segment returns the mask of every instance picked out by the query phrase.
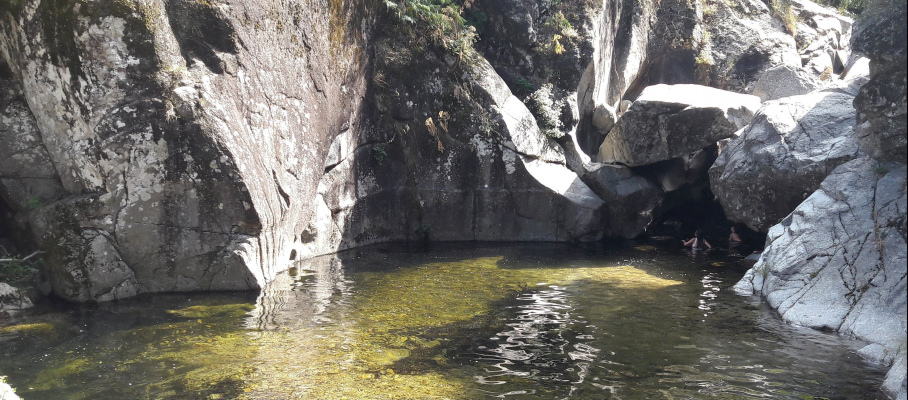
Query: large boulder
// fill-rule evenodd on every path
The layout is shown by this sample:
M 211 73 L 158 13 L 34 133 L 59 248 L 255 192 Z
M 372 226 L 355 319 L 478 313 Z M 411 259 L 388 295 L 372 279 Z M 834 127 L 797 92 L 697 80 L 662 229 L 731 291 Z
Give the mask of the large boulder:
M 24 294 L 17 288 L 6 283 L 0 282 L 0 317 L 2 317 L 19 312 L 19 311 L 33 307 L 33 304 L 29 297 Z
M 851 96 L 837 93 L 820 92 L 801 96 L 789 97 L 765 103 L 749 125 L 725 147 L 709 171 L 711 188 L 730 220 L 747 224 L 752 229 L 764 232 L 787 215 L 815 190 L 833 168 L 858 156 L 859 144 L 853 134 L 855 115 Z
M 29 113 L 13 110 L 23 102 L 3 103 L 6 115 L 17 114 L 18 122 L 6 123 L 0 153 L 27 156 L 34 175 L 21 174 L 3 165 L 2 192 L 18 214 L 29 219 L 35 243 L 46 251 L 44 266 L 58 296 L 73 301 L 100 301 L 132 296 L 140 292 L 255 289 L 289 264 L 291 245 L 308 223 L 322 170 L 311 166 L 321 166 L 332 140 L 359 111 L 365 91 L 364 69 L 370 54 L 360 51 L 370 35 L 375 6 L 352 0 L 339 10 L 322 7 L 305 12 L 296 7 L 275 8 L 272 3 L 253 1 L 229 4 L 187 1 L 109 1 L 53 3 L 33 0 L 0 6 L 0 54 L 9 68 L 1 75 L 19 83 Z M 27 129 L 31 117 L 37 130 Z M 13 135 L 19 142 L 6 142 Z
M 602 162 L 621 163 L 630 166 L 640 166 L 683 156 L 732 136 L 752 119 L 760 104 L 759 97 L 729 92 L 698 85 L 657 85 L 646 88 L 619 120 L 600 147 L 599 157 Z
M 618 165 L 598 164 L 582 176 L 583 181 L 605 202 L 604 212 L 605 228 L 605 234 L 610 237 L 619 238 L 634 238 L 643 233 L 655 217 L 654 210 L 658 208 L 664 195 L 662 188 L 645 178 L 636 174 L 628 167 Z
M 863 352 L 879 353 L 876 358 L 892 366 L 883 387 L 889 394 L 905 396 L 906 279 L 906 167 L 904 163 L 879 162 L 868 158 L 860 158 L 839 166 L 825 179 L 817 190 L 779 223 L 769 230 L 766 249 L 757 263 L 734 288 L 741 293 L 759 293 L 786 321 L 815 328 L 835 331 L 883 346 L 881 353 L 870 347 Z
M 785 97 L 807 94 L 819 89 L 824 85 L 813 75 L 801 68 L 788 65 L 781 65 L 765 71 L 761 74 L 754 87 L 752 94 L 759 97 L 763 101 L 773 100 Z
M 0 144 L 0 183 L 0 197 L 14 210 L 20 212 L 30 210 L 52 202 L 61 196 L 65 191 L 45 146 L 41 141 L 39 129 L 24 97 L 21 86 L 13 80 L 12 72 L 6 63 L 0 59 Z
M 780 12 L 768 6 L 769 3 L 757 0 L 742 0 L 731 2 L 706 2 L 700 11 L 702 15 L 703 34 L 699 38 L 699 43 L 693 43 L 699 50 L 696 61 L 700 83 L 740 92 L 745 92 L 759 77 L 762 72 L 779 65 L 797 67 L 801 66 L 795 40 L 779 17 Z

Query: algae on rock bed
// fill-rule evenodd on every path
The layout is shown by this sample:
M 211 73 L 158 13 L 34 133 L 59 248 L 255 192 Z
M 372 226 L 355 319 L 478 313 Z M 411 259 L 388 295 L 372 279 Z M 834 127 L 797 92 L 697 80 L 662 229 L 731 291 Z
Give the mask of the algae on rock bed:
M 561 285 L 584 281 L 607 284 L 618 289 L 657 289 L 681 283 L 656 277 L 632 266 L 593 267 L 565 265 L 552 268 L 509 268 L 502 257 L 482 257 L 411 265 L 402 264 L 389 269 L 343 271 L 352 289 L 340 298 L 329 298 L 326 311 L 316 317 L 332 321 L 277 325 L 277 329 L 248 329 L 258 325 L 252 304 L 228 296 L 167 306 L 145 322 L 114 330 L 102 336 L 91 333 L 55 347 L 54 359 L 34 380 L 17 386 L 34 388 L 36 394 L 51 394 L 101 375 L 115 377 L 110 384 L 90 385 L 73 394 L 73 398 L 90 398 L 113 393 L 122 396 L 144 395 L 178 398 L 423 399 L 478 398 L 474 367 L 452 362 L 462 345 L 473 336 L 500 330 L 501 306 L 540 284 Z M 305 286 L 307 277 L 301 276 L 293 284 Z M 33 331 L 24 327 L 7 331 Z M 300 320 L 306 315 L 293 315 Z

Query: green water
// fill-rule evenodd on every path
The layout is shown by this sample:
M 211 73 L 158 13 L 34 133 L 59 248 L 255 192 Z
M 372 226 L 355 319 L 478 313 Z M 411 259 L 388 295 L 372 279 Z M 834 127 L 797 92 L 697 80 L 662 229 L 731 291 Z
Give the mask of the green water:
M 884 399 L 878 388 L 886 371 L 864 363 L 854 351 L 862 345 L 831 334 L 785 325 L 756 299 L 734 295 L 729 288 L 742 276 L 748 265 L 720 253 L 692 254 L 681 251 L 673 241 L 634 244 L 574 246 L 553 244 L 439 245 L 418 252 L 388 245 L 300 262 L 260 294 L 236 293 L 145 296 L 135 300 L 85 307 L 50 305 L 0 325 L 0 372 L 24 399 L 730 399 Z

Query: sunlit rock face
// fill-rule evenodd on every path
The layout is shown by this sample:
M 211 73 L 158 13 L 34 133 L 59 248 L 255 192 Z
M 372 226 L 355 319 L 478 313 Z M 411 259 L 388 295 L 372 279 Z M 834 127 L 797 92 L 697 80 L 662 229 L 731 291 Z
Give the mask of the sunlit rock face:
M 14 391 L 9 385 L 4 382 L 0 382 L 0 400 L 19 400 L 20 398 L 16 395 Z
M 746 224 L 755 230 L 764 231 L 782 219 L 815 190 L 831 170 L 859 155 L 859 145 L 854 135 L 855 111 L 852 105 L 853 97 L 841 93 L 818 92 L 806 95 L 789 97 L 764 103 L 751 124 L 725 147 L 709 171 L 711 187 L 729 219 Z
M 804 69 L 787 65 L 781 65 L 764 72 L 757 81 L 753 90 L 752 94 L 760 97 L 761 101 L 775 100 L 780 98 L 807 94 L 823 87 L 821 81 Z
M 872 343 L 859 351 L 868 359 L 891 367 L 882 388 L 894 398 L 906 398 L 906 288 L 906 229 L 905 98 L 905 52 L 906 6 L 903 2 L 879 1 L 855 23 L 854 50 L 869 56 L 869 78 L 853 101 L 856 116 L 853 131 L 838 127 L 831 130 L 846 132 L 828 136 L 810 147 L 811 151 L 833 154 L 847 148 L 859 148 L 858 153 L 844 152 L 840 160 L 859 157 L 831 169 L 831 157 L 804 158 L 821 175 L 831 170 L 818 189 L 769 230 L 766 249 L 758 262 L 736 286 L 736 290 L 745 293 L 760 293 L 787 321 L 855 336 Z M 729 150 L 727 159 L 721 156 L 710 172 L 715 190 L 719 191 L 743 164 L 733 160 L 741 156 Z M 735 214 L 736 204 L 742 204 L 731 190 L 720 196 L 728 215 L 735 215 L 758 225 L 770 225 L 777 216 L 762 221 L 743 207 Z M 853 91 L 838 87 L 833 90 L 844 108 Z M 768 102 L 766 108 L 800 98 L 823 97 L 825 92 Z M 850 68 L 858 68 L 851 78 L 860 83 L 860 64 L 856 62 Z M 785 141 L 786 149 L 797 149 L 797 141 Z M 740 138 L 739 149 L 746 145 L 745 134 Z M 753 171 L 766 170 L 755 165 Z M 832 120 L 832 115 L 820 119 Z M 816 105 L 813 110 L 826 108 Z
M 657 85 L 646 88 L 619 120 L 599 148 L 599 159 L 604 162 L 625 164 L 632 167 L 650 164 L 683 156 L 709 146 L 723 139 L 733 137 L 735 132 L 748 124 L 760 105 L 760 99 L 755 96 L 734 93 L 697 85 Z
M 3 165 L 3 198 L 29 219 L 35 239 L 43 250 L 56 295 L 74 301 L 102 301 L 132 296 L 141 292 L 244 289 L 257 288 L 289 258 L 291 244 L 308 223 L 321 169 L 329 144 L 345 124 L 354 124 L 364 89 L 365 54 L 360 50 L 369 33 L 369 10 L 354 2 L 333 7 L 277 7 L 264 3 L 246 2 L 233 4 L 181 1 L 60 3 L 25 1 L 3 6 L 0 16 L 0 51 L 9 71 L 4 77 L 20 84 L 28 112 L 12 110 L 17 102 L 4 103 L 5 113 L 30 114 L 18 119 L 35 123 L 4 124 L 3 155 L 10 151 L 7 138 L 17 139 L 12 151 L 34 174 L 10 174 Z M 29 141 L 37 143 L 28 155 L 15 149 Z M 38 178 L 48 183 L 39 187 L 33 184 Z
M 904 365 L 906 329 L 906 169 L 904 163 L 881 162 L 868 158 L 862 158 L 840 165 L 823 182 L 821 187 L 796 208 L 790 215 L 769 230 L 766 249 L 757 263 L 734 288 L 744 293 L 759 293 L 786 321 L 855 336 L 883 347 L 876 360 L 888 364 L 896 363 L 887 377 L 885 389 L 891 393 L 905 392 L 905 372 L 898 364 Z

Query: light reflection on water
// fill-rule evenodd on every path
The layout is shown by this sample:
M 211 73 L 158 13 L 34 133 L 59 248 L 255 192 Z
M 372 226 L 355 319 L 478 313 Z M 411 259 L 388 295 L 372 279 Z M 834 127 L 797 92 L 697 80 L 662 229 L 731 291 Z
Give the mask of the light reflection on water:
M 349 399 L 614 399 L 883 398 L 877 389 L 883 377 L 882 369 L 866 365 L 853 353 L 857 344 L 836 336 L 785 325 L 758 302 L 728 292 L 747 266 L 718 254 L 690 255 L 654 244 L 645 246 L 576 248 L 564 245 L 437 246 L 430 252 L 410 252 L 387 246 L 305 261 L 279 277 L 252 302 L 239 295 L 150 296 L 142 300 L 75 309 L 64 308 L 28 316 L 0 330 L 0 370 L 24 398 L 93 399 L 148 398 Z

